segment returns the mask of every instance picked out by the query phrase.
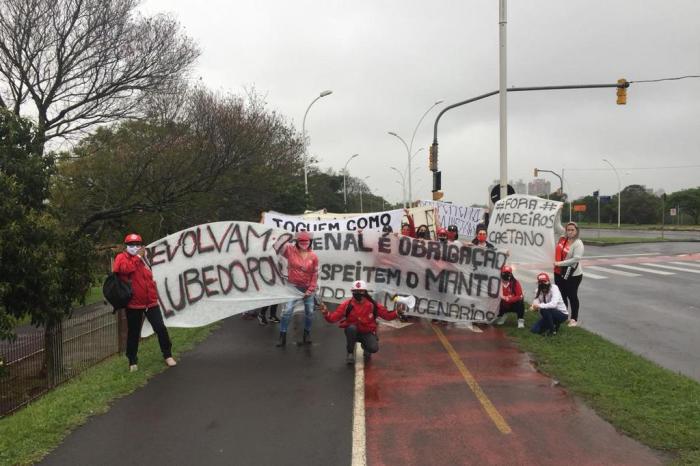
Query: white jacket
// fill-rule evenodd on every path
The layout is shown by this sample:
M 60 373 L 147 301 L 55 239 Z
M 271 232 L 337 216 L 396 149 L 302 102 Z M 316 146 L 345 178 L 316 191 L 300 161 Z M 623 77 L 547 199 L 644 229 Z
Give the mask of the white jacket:
M 549 292 L 545 295 L 539 298 L 535 298 L 532 303 L 534 304 L 538 304 L 541 309 L 555 309 L 567 315 L 568 315 L 568 311 L 563 299 L 561 293 L 559 289 L 553 282 L 550 286 Z M 537 291 L 535 294 L 537 295 Z

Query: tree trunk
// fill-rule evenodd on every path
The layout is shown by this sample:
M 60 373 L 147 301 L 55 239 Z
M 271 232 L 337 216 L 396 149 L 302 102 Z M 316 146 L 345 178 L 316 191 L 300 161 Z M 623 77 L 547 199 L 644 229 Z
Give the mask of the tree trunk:
M 63 321 L 52 324 L 47 324 L 44 335 L 45 349 L 44 354 L 45 358 L 44 365 L 47 377 L 48 388 L 52 388 L 59 384 L 63 379 Z

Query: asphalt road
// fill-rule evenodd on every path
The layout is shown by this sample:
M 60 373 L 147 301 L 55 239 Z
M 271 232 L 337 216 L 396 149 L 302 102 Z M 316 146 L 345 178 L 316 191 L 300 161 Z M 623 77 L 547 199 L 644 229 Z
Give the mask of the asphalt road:
M 600 237 L 624 237 L 647 238 L 658 238 L 662 236 L 667 239 L 680 240 L 696 240 L 700 241 L 700 231 L 678 231 L 666 230 L 662 232 L 661 230 L 649 230 L 605 229 L 587 228 L 582 230 L 581 234 L 582 238 L 589 239 L 594 239 Z
M 673 275 L 660 275 L 637 270 L 625 270 L 638 275 L 633 277 L 615 275 L 587 267 L 584 261 L 584 278 L 579 291 L 581 301 L 580 320 L 582 326 L 662 366 L 700 381 L 700 296 L 697 289 L 700 284 L 700 274 L 660 268 L 655 270 L 664 271 Z M 636 259 L 639 263 L 632 266 L 654 270 L 644 264 L 655 257 L 660 256 L 696 253 L 700 252 L 700 243 L 651 243 L 600 247 L 586 246 L 585 257 L 598 256 L 611 256 L 603 266 L 612 270 L 614 263 Z M 657 263 L 667 266 L 700 271 L 700 268 L 668 263 L 677 262 L 677 258 L 672 257 Z M 585 276 L 587 271 L 607 278 L 594 280 Z M 648 256 L 631 256 L 635 254 L 651 254 Z

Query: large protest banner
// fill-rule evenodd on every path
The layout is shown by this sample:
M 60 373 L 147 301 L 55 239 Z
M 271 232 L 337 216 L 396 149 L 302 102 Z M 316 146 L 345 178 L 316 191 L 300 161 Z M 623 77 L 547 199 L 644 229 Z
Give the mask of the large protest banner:
M 438 201 L 422 200 L 418 205 L 431 207 L 435 209 L 441 226 L 446 228 L 451 225 L 457 225 L 460 239 L 467 240 L 473 239 L 476 235 L 476 227 L 483 221 L 484 213 L 484 209 L 477 207 L 466 207 Z
M 490 220 L 488 240 L 498 248 L 508 249 L 510 253 L 509 262 L 520 264 L 538 264 L 545 270 L 550 270 L 554 261 L 555 237 L 555 226 L 560 224 L 560 219 L 562 202 L 549 200 L 527 195 L 511 195 L 497 202 Z
M 493 318 L 497 309 L 500 286 L 500 268 L 506 261 L 505 253 L 495 250 L 469 246 L 456 242 L 444 243 L 370 231 L 362 233 L 342 232 L 313 233 L 313 248 L 319 259 L 319 295 L 324 301 L 339 302 L 351 296 L 350 287 L 354 281 L 363 279 L 376 298 L 388 304 L 394 294 L 415 296 L 417 303 L 413 315 L 451 321 L 484 321 Z M 287 301 L 301 294 L 286 283 L 286 261 L 280 254 L 294 235 L 286 231 L 248 222 L 218 222 L 189 228 L 148 245 L 148 257 L 158 289 L 160 305 L 167 325 L 175 327 L 201 326 L 255 308 Z
M 386 304 L 394 294 L 415 296 L 416 306 L 411 314 L 424 317 L 455 322 L 461 321 L 468 322 L 491 320 L 497 311 L 500 286 L 500 267 L 506 262 L 506 254 L 497 250 L 470 246 L 457 242 L 428 241 L 394 234 L 341 232 L 314 234 L 313 247 L 319 258 L 319 294 L 324 301 L 339 302 L 351 296 L 350 287 L 354 281 L 364 280 L 375 298 Z
M 159 301 L 167 325 L 177 327 L 192 327 L 201 326 L 255 308 L 284 302 L 301 295 L 294 288 L 287 286 L 284 259 L 278 254 L 293 235 L 282 230 L 274 229 L 256 223 L 240 222 L 217 222 L 193 227 L 168 236 L 147 246 L 148 257 L 158 289 Z
M 372 230 L 381 231 L 386 226 L 392 227 L 392 231 L 399 231 L 404 212 L 399 209 L 390 211 L 369 213 L 350 217 L 340 215 L 336 218 L 329 218 L 332 214 L 325 214 L 316 218 L 306 216 L 298 216 L 288 215 L 272 211 L 264 213 L 261 222 L 267 226 L 293 232 L 304 230 L 312 232 L 336 231 Z

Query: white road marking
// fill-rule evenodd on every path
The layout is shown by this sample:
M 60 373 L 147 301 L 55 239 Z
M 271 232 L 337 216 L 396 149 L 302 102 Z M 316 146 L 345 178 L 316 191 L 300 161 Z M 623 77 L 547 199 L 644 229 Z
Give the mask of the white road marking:
M 367 462 L 366 453 L 366 435 L 365 412 L 365 400 L 364 396 L 365 392 L 364 381 L 364 359 L 362 354 L 357 349 L 357 344 L 355 350 L 355 357 L 356 361 L 355 366 L 354 401 L 353 418 L 352 445 L 352 466 L 366 466 Z
M 584 277 L 598 280 L 601 279 L 607 279 L 608 277 L 600 275 L 595 274 L 590 272 L 588 272 L 588 269 L 592 267 L 588 266 L 587 266 L 585 271 L 583 273 Z
M 678 271 L 692 273 L 700 274 L 700 270 L 694 269 L 683 268 L 674 266 L 670 266 L 656 263 L 644 263 L 643 265 L 656 267 L 665 269 Z
M 627 277 L 636 277 L 640 276 L 640 274 L 629 272 L 598 266 L 586 265 L 586 271 L 592 269 L 603 272 Z M 588 272 L 584 272 L 584 275 L 588 276 Z
M 611 258 L 625 257 L 646 256 L 655 256 L 660 254 L 658 253 L 637 253 L 633 254 L 625 254 L 611 255 L 589 256 L 585 256 L 581 259 L 585 260 L 588 259 Z
M 672 264 L 681 265 L 695 267 L 700 267 L 700 263 L 696 263 L 688 261 L 684 261 L 686 262 L 668 262 Z
M 624 264 L 610 264 L 613 266 L 641 272 L 650 273 L 661 275 L 673 275 L 676 273 L 671 272 L 667 272 L 659 270 L 645 268 Z

